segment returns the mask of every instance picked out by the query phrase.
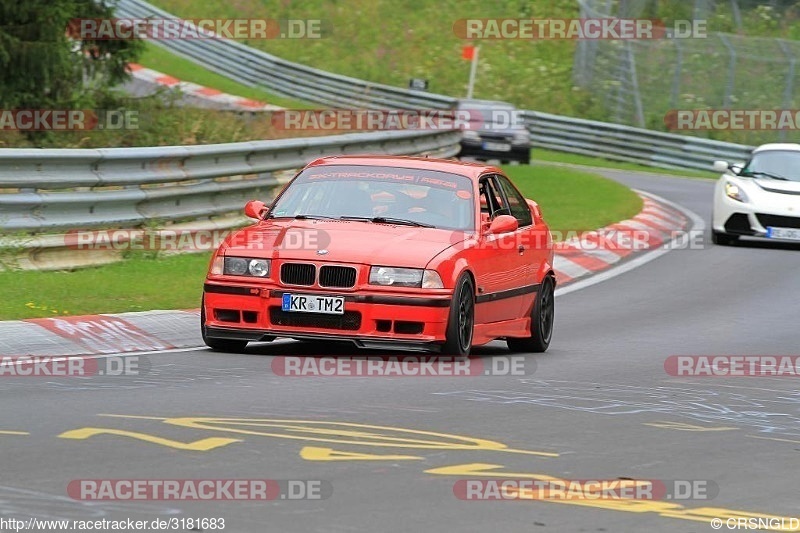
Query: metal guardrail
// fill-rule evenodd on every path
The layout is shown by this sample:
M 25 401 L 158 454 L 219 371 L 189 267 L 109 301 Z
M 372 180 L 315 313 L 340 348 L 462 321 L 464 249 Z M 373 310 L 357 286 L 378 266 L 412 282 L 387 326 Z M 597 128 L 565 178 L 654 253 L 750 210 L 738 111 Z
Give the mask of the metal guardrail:
M 285 60 L 234 41 L 221 39 L 169 39 L 152 42 L 220 74 L 250 86 L 267 88 L 277 94 L 334 107 L 353 108 L 396 109 L 449 109 L 454 107 L 456 98 L 420 91 L 405 89 L 334 74 Z M 123 18 L 144 18 L 175 19 L 179 18 L 141 0 L 116 0 L 116 16 Z
M 738 144 L 661 132 L 617 124 L 574 118 L 532 111 L 522 111 L 522 118 L 531 135 L 533 145 L 543 148 L 659 167 L 710 171 L 714 160 L 746 161 L 754 147 Z
M 255 196 L 262 197 L 278 184 L 271 172 L 300 168 L 317 157 L 356 153 L 374 153 L 399 155 L 428 154 L 449 158 L 458 152 L 460 131 L 411 131 L 407 130 L 211 145 L 158 147 L 152 148 L 70 149 L 66 150 L 0 149 L 0 188 L 18 190 L 0 194 L 0 227 L 7 231 L 49 231 L 97 226 L 140 224 L 153 219 L 169 221 L 217 215 L 240 210 L 245 201 Z
M 268 200 L 281 183 L 278 175 L 301 167 L 318 157 L 347 154 L 427 155 L 446 158 L 458 154 L 460 131 L 413 131 L 405 130 L 212 145 L 97 149 L 0 149 L 0 229 L 5 235 L 0 245 L 17 256 L 11 259 L 4 257 L 0 262 L 23 268 L 58 268 L 107 262 L 115 259 L 120 255 L 107 250 L 76 254 L 67 244 L 63 232 L 87 228 L 131 228 L 154 222 L 187 231 L 230 228 L 242 224 L 242 217 L 224 215 L 240 211 L 247 200 L 256 198 Z
M 154 43 L 223 75 L 248 85 L 264 87 L 282 95 L 340 108 L 401 109 L 450 109 L 456 106 L 457 98 L 373 83 L 312 68 L 285 60 L 231 40 L 219 39 L 166 39 Z M 522 111 L 525 124 L 532 134 L 534 146 L 622 161 L 634 162 L 664 168 L 686 168 L 698 170 L 710 170 L 714 159 L 744 160 L 753 147 L 661 132 L 617 124 L 586 120 L 531 111 Z M 143 18 L 178 18 L 142 0 L 116 0 L 117 16 Z
M 460 131 L 392 131 L 323 137 L 213 145 L 83 150 L 0 149 L 0 230 L 39 234 L 20 245 L 37 257 L 28 256 L 27 263 L 38 267 L 64 264 L 57 232 L 90 227 L 134 227 L 154 221 L 193 227 L 232 227 L 242 222 L 240 217 L 223 217 L 239 210 L 245 201 L 254 197 L 266 198 L 279 183 L 273 173 L 298 168 L 320 156 L 346 153 L 427 154 L 442 157 L 455 156 L 459 149 Z M 458 104 L 456 98 L 373 83 L 302 66 L 226 39 L 170 39 L 157 44 L 244 84 L 266 87 L 279 94 L 343 108 L 398 109 L 452 109 Z M 745 160 L 754 147 L 532 111 L 522 111 L 522 117 L 536 147 L 639 163 L 659 167 L 710 170 L 714 159 Z M 117 0 L 118 17 L 176 18 L 170 14 L 140 0 Z

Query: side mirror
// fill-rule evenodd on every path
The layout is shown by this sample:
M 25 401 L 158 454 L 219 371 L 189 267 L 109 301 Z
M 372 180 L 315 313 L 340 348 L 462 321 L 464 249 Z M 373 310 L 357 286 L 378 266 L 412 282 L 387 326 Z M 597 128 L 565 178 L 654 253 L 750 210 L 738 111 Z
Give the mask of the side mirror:
M 713 170 L 717 172 L 725 172 L 729 170 L 730 166 L 728 162 L 727 161 L 719 160 L 715 160 L 713 163 Z
M 509 233 L 515 231 L 518 227 L 518 222 L 516 218 L 510 215 L 498 215 L 491 223 L 487 231 L 487 234 L 496 234 Z
M 247 217 L 260 220 L 264 211 L 266 208 L 266 203 L 256 200 L 252 200 L 247 202 L 244 209 L 244 213 Z

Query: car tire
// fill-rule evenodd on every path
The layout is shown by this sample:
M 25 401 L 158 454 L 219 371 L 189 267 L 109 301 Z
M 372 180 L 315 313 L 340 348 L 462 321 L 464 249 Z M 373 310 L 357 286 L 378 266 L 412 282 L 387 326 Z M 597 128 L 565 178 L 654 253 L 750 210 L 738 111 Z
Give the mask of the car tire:
M 442 354 L 466 357 L 471 351 L 474 326 L 475 296 L 474 285 L 469 275 L 464 272 L 458 279 L 451 303 L 446 334 L 446 340 L 442 348 Z
M 207 337 L 206 326 L 206 320 L 204 298 L 201 302 L 201 312 L 200 316 L 201 330 L 201 334 L 203 342 L 214 351 L 236 353 L 244 352 L 248 342 L 234 339 L 225 339 L 211 338 Z
M 507 338 L 506 342 L 510 350 L 516 352 L 526 352 L 541 353 L 547 350 L 552 339 L 555 312 L 554 297 L 555 282 L 552 275 L 547 275 L 544 279 L 537 294 L 531 314 L 531 333 L 529 337 L 519 338 Z
M 730 235 L 722 232 L 712 231 L 712 242 L 716 245 L 731 245 L 735 243 L 739 240 L 738 236 Z

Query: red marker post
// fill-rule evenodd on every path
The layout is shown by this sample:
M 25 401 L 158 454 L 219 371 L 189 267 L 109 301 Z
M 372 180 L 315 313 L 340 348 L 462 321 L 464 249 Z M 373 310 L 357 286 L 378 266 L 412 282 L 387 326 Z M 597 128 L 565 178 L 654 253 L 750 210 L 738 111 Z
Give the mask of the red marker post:
M 471 45 L 462 46 L 462 58 L 471 61 L 471 65 L 467 97 L 468 99 L 472 98 L 474 85 L 476 74 L 478 58 L 479 47 Z

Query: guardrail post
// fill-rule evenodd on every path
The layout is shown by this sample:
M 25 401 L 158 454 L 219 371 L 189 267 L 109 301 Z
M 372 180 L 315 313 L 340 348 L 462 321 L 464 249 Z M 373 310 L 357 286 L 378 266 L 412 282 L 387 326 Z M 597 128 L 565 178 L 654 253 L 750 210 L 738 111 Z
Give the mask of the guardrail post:
M 639 127 L 645 127 L 645 122 L 643 108 L 639 88 L 635 57 L 632 50 L 632 46 L 630 41 L 626 41 L 626 46 L 629 65 L 629 74 L 631 78 L 632 89 L 636 116 L 636 122 Z
M 793 53 L 789 49 L 785 41 L 779 38 L 778 42 L 782 51 L 788 60 L 789 64 L 783 96 L 783 109 L 789 109 L 792 107 L 793 85 L 795 70 L 796 59 Z M 787 132 L 785 129 L 781 129 L 779 133 L 779 140 L 784 141 L 786 140 Z
M 676 49 L 676 63 L 674 71 L 671 93 L 670 105 L 672 109 L 677 109 L 679 104 L 678 101 L 680 91 L 683 63 L 683 48 L 678 39 L 672 38 L 671 41 L 674 45 Z
M 723 34 L 718 32 L 717 35 L 728 51 L 729 55 L 728 72 L 728 76 L 726 84 L 725 93 L 723 99 L 723 108 L 730 108 L 732 101 L 731 97 L 733 92 L 735 81 L 735 70 L 737 57 L 736 52 L 729 40 L 728 37 Z

